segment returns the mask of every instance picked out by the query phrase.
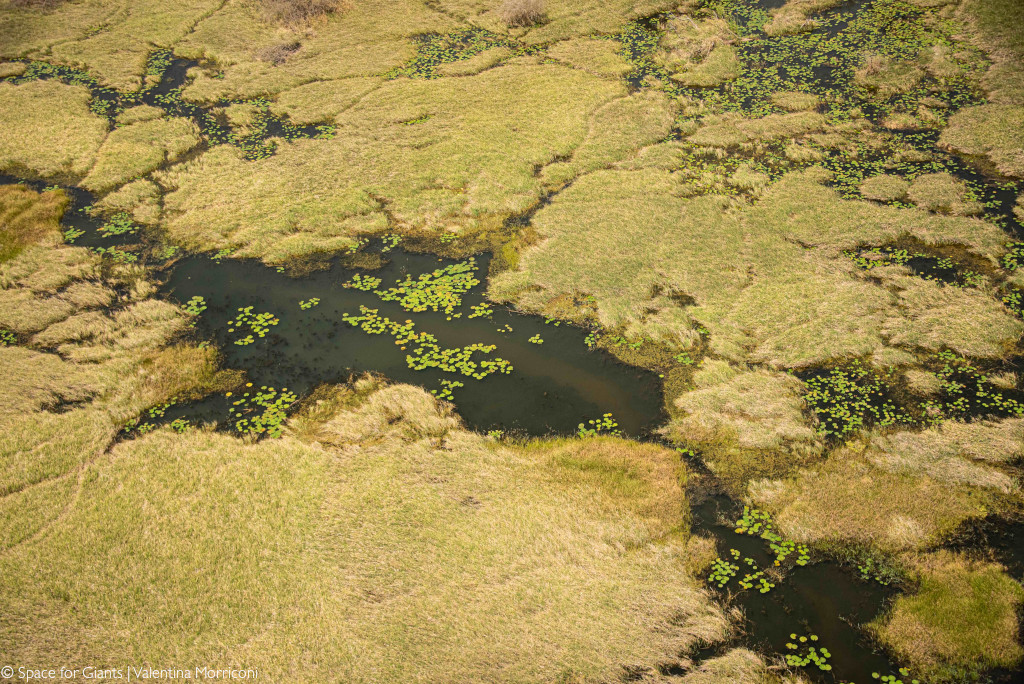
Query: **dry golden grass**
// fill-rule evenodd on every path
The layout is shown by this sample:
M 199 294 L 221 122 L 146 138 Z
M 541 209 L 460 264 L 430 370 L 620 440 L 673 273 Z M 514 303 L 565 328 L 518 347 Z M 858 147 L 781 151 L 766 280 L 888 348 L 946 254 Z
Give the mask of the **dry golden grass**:
M 705 360 L 694 376 L 695 388 L 676 399 L 675 407 L 683 415 L 670 421 L 664 432 L 671 439 L 700 449 L 703 459 L 729 486 L 739 491 L 753 478 L 780 475 L 820 455 L 823 445 L 805 416 L 806 407 L 802 397 L 803 386 L 796 378 L 782 373 L 732 368 L 725 361 Z
M 622 78 L 633 68 L 620 52 L 618 43 L 605 39 L 575 38 L 557 42 L 547 50 L 547 57 L 585 71 L 594 75 L 613 78 Z
M 510 27 L 523 27 L 541 23 L 545 16 L 545 0 L 504 0 L 499 10 L 499 14 L 503 22 Z
M 286 116 L 294 123 L 302 125 L 333 121 L 336 116 L 354 104 L 361 98 L 369 93 L 381 83 L 380 78 L 347 78 L 334 80 L 314 82 L 284 91 L 271 105 L 271 111 L 277 116 Z
M 750 484 L 750 495 L 756 504 L 771 511 L 780 529 L 788 538 L 807 543 L 819 543 L 868 545 L 888 551 L 925 548 L 953 530 L 965 520 L 983 517 L 989 512 L 994 497 L 986 491 L 947 480 L 940 481 L 926 475 L 927 464 L 916 462 L 911 474 L 878 467 L 870 461 L 881 456 L 869 450 L 865 455 L 865 444 L 856 444 L 834 450 L 826 462 L 781 480 L 764 480 Z
M 126 184 L 104 196 L 93 205 L 95 211 L 104 214 L 112 214 L 120 212 L 129 212 L 134 222 L 145 225 L 154 225 L 159 222 L 161 211 L 161 190 L 156 184 L 149 180 L 138 180 Z
M 892 201 L 899 200 L 905 197 L 909 188 L 909 183 L 898 176 L 887 174 L 880 174 L 866 179 L 860 184 L 859 189 L 864 198 L 881 201 Z
M 392 386 L 356 400 L 318 428 L 332 443 L 322 447 L 292 437 L 253 444 L 202 431 L 179 435 L 163 430 L 121 445 L 88 467 L 75 505 L 46 535 L 0 556 L 3 574 L 0 656 L 29 664 L 53 657 L 86 658 L 96 663 L 126 657 L 155 661 L 169 658 L 253 665 L 267 681 L 315 681 L 334 676 L 350 682 L 446 681 L 611 681 L 627 666 L 651 672 L 660 663 L 689 663 L 678 655 L 697 643 L 711 643 L 725 636 L 728 621 L 686 569 L 686 503 L 679 482 L 681 463 L 671 450 L 614 439 L 562 440 L 507 447 L 461 429 L 429 395 L 418 389 Z M 6 520 L 7 530 L 25 528 Z
M 810 30 L 816 26 L 817 22 L 811 16 L 840 4 L 841 0 L 789 0 L 780 8 L 772 11 L 772 18 L 762 29 L 770 36 L 778 36 L 792 34 Z
M 920 176 L 914 179 L 909 188 L 908 195 L 910 200 L 920 208 L 945 214 L 966 216 L 981 214 L 985 208 L 980 201 L 967 199 L 968 188 L 964 182 L 959 180 L 947 173 L 934 173 Z
M 771 96 L 772 103 L 781 108 L 792 112 L 812 110 L 817 109 L 820 103 L 820 98 L 816 95 L 809 93 L 793 91 L 774 92 Z
M 138 122 L 112 131 L 98 152 L 96 163 L 80 185 L 94 192 L 103 192 L 147 174 L 166 164 L 175 162 L 201 142 L 199 130 L 195 123 L 188 119 L 177 117 Z
M 973 681 L 981 670 L 999 667 L 1010 668 L 1016 666 L 1024 656 L 1019 640 L 1018 611 L 1024 600 L 1024 590 L 999 565 L 969 560 L 962 555 L 942 551 L 918 558 L 915 568 L 920 584 L 918 591 L 911 595 L 898 597 L 890 613 L 872 625 L 882 642 L 908 660 L 912 668 L 934 682 Z
M 9 185 L 0 187 L 0 263 L 7 261 L 21 253 L 25 247 L 39 243 L 54 244 L 60 240 L 59 221 L 68 205 L 68 199 L 64 191 L 52 191 L 40 194 L 24 186 Z
M 960 154 L 983 158 L 1000 173 L 1014 177 L 1024 177 L 1024 107 L 1012 105 L 994 104 L 985 104 L 962 109 L 950 117 L 949 125 L 942 133 L 939 140 L 940 146 Z
M 42 177 L 73 181 L 84 175 L 92 165 L 97 151 L 106 136 L 107 122 L 89 111 L 90 92 L 84 87 L 65 85 L 55 80 L 38 80 L 19 85 L 0 83 L 0 127 L 5 131 L 0 140 L 0 171 L 31 177 Z
M 301 140 L 281 145 L 274 156 L 257 162 L 245 161 L 238 151 L 227 146 L 216 147 L 195 160 L 158 175 L 159 182 L 173 189 L 164 199 L 165 224 L 173 240 L 201 249 L 236 247 L 240 256 L 256 256 L 276 262 L 292 256 L 344 248 L 358 233 L 398 229 L 482 231 L 499 228 L 503 218 L 527 208 L 539 198 L 542 188 L 534 169 L 583 144 L 595 109 L 625 92 L 625 86 L 556 65 L 539 66 L 506 66 L 466 78 L 429 80 L 400 79 L 388 82 L 337 116 L 337 136 L 330 140 Z M 385 209 L 398 225 L 388 227 Z

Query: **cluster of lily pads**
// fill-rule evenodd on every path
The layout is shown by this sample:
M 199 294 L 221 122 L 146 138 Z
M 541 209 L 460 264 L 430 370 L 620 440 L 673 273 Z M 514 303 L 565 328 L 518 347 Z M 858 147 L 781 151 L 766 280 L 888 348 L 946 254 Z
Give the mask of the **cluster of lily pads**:
M 129 214 L 125 212 L 118 212 L 105 221 L 99 228 L 99 231 L 103 237 L 108 237 L 127 234 L 133 234 L 137 232 L 138 226 L 133 223 Z
M 827 374 L 816 375 L 805 380 L 807 391 L 804 396 L 805 401 L 817 417 L 819 434 L 839 440 L 852 432 L 871 425 L 886 426 L 903 423 L 913 423 L 914 419 L 888 399 L 888 387 L 877 375 L 857 360 L 844 367 L 831 369 Z
M 381 283 L 381 279 L 373 276 L 367 276 L 359 274 L 354 274 L 350 280 L 342 285 L 344 288 L 355 289 L 366 292 L 372 291 L 379 287 Z
M 239 328 L 248 328 L 250 332 L 240 339 L 235 340 L 234 344 L 241 346 L 246 346 L 255 342 L 253 335 L 264 338 L 271 327 L 279 324 L 279 319 L 269 312 L 254 313 L 252 306 L 240 307 L 235 318 L 228 321 L 228 333 L 234 333 Z
M 433 395 L 442 400 L 451 400 L 454 396 L 453 392 L 454 390 L 465 386 L 463 382 L 455 380 L 440 379 L 441 389 L 439 390 L 430 390 Z
M 528 338 L 528 342 L 534 344 L 539 344 L 537 345 L 543 344 L 544 340 L 541 338 L 540 334 L 535 334 Z
M 378 290 L 374 292 L 384 301 L 396 301 L 405 311 L 422 312 L 429 310 L 445 313 L 449 317 L 462 316 L 454 311 L 462 305 L 462 296 L 481 282 L 476 276 L 477 266 L 474 258 L 436 269 L 429 273 L 419 275 L 415 280 L 409 274 L 402 280 L 396 281 L 397 285 L 386 290 Z
M 611 412 L 603 414 L 600 418 L 590 420 L 579 424 L 577 434 L 581 437 L 594 437 L 600 434 L 605 434 L 617 436 L 622 435 L 617 422 L 614 418 Z
M 1024 403 L 994 388 L 989 381 L 989 377 L 966 358 L 951 351 L 944 351 L 935 355 L 933 362 L 936 366 L 934 371 L 940 382 L 942 398 L 925 402 L 923 408 L 926 415 L 935 416 L 939 418 L 960 418 L 978 415 L 991 415 L 1007 417 L 1024 415 Z
M 96 247 L 91 250 L 95 253 L 109 259 L 116 263 L 123 264 L 135 263 L 138 259 L 138 255 L 120 248 L 112 246 L 113 247 Z
M 319 305 L 320 299 L 316 297 L 312 297 L 307 300 L 300 300 L 299 305 L 302 310 L 307 310 Z
M 193 316 L 197 316 L 207 309 L 207 305 L 204 297 L 197 295 L 190 298 L 183 306 L 184 311 Z
M 0 346 L 8 346 L 16 344 L 17 340 L 17 336 L 12 332 L 6 329 L 0 329 Z
M 872 678 L 876 679 L 885 684 L 904 684 L 903 678 L 910 678 L 910 670 L 906 668 L 898 668 L 899 678 L 895 675 L 882 675 L 876 672 L 872 672 Z M 906 684 L 921 684 L 920 680 L 911 677 Z
M 796 565 L 803 566 L 810 561 L 810 552 L 806 545 L 786 540 L 774 529 L 770 516 L 767 512 L 744 505 L 743 513 L 735 528 L 736 533 L 759 537 L 763 540 L 768 542 L 770 548 L 776 555 L 774 565 L 779 566 L 792 554 L 797 553 Z
M 297 395 L 283 387 L 280 391 L 272 387 L 261 386 L 259 390 L 244 393 L 241 397 L 233 401 L 229 413 L 235 421 L 235 428 L 238 432 L 255 437 L 265 435 L 275 439 L 283 434 L 283 424 L 287 416 L 286 410 L 297 400 Z M 226 397 L 234 396 L 232 392 L 227 392 Z M 252 387 L 252 383 L 247 383 L 245 387 Z
M 416 332 L 414 323 L 410 320 L 400 323 L 378 314 L 378 310 L 360 305 L 360 315 L 345 314 L 341 320 L 370 334 L 390 334 L 401 348 L 413 347 L 406 357 L 409 368 L 417 371 L 432 368 L 451 373 L 457 373 L 480 381 L 494 373 L 510 374 L 513 368 L 511 363 L 499 357 L 477 361 L 473 359 L 475 353 L 489 354 L 496 349 L 495 345 L 486 345 L 478 343 L 456 348 L 444 348 L 439 345 L 436 337 L 427 332 Z
M 800 636 L 793 633 L 789 635 L 792 641 L 786 643 L 786 648 L 794 652 L 786 654 L 785 659 L 788 665 L 793 666 L 806 667 L 813 663 L 820 671 L 829 671 L 833 668 L 828 662 L 832 654 L 824 647 L 819 648 L 812 644 L 818 641 L 818 635 Z
M 984 276 L 974 271 L 961 268 L 950 258 L 928 254 L 923 252 L 912 252 L 906 249 L 891 247 L 876 247 L 853 250 L 844 250 L 843 254 L 849 258 L 859 267 L 865 270 L 892 265 L 909 266 L 915 275 L 927 280 L 950 284 L 961 287 L 978 287 L 985 283 Z
M 146 434 L 156 428 L 156 424 L 152 420 L 163 418 L 167 410 L 178 402 L 178 397 L 173 397 L 166 402 L 150 407 L 143 412 L 142 418 L 133 418 L 127 421 L 122 431 L 127 434 L 134 432 L 140 435 Z
M 471 311 L 467 318 L 471 319 L 481 317 L 489 317 L 493 315 L 494 311 L 488 304 L 484 303 L 482 304 L 474 305 L 470 307 Z

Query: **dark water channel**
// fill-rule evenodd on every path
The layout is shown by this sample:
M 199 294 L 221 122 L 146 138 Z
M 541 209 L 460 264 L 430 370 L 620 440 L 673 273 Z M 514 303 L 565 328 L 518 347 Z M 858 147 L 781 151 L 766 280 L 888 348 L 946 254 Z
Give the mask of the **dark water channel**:
M 454 404 L 469 427 L 480 430 L 501 429 L 534 435 L 575 433 L 578 424 L 611 412 L 625 435 L 644 436 L 662 420 L 662 396 L 658 375 L 619 363 L 606 352 L 588 349 L 584 341 L 588 331 L 565 324 L 557 326 L 540 317 L 520 314 L 495 304 L 489 317 L 467 318 L 473 305 L 485 304 L 482 282 L 463 296 L 462 317 L 448 320 L 444 312 L 408 312 L 396 302 L 382 301 L 374 292 L 342 287 L 356 272 L 335 263 L 328 269 L 295 279 L 255 261 L 224 260 L 218 263 L 205 256 L 189 256 L 175 265 L 162 290 L 182 304 L 195 295 L 205 298 L 208 308 L 198 318 L 199 336 L 216 342 L 228 367 L 244 370 L 256 386 L 286 387 L 302 396 L 320 383 L 343 381 L 355 372 L 374 371 L 392 379 L 440 391 L 442 379 L 462 381 L 465 386 L 454 389 Z M 434 369 L 410 370 L 404 352 L 389 334 L 372 335 L 341 320 L 344 314 L 359 314 L 361 304 L 395 321 L 413 320 L 417 331 L 429 331 L 444 348 L 463 347 L 477 343 L 497 346 L 491 354 L 475 353 L 475 360 L 498 356 L 512 363 L 514 370 L 509 375 L 498 373 L 479 380 Z M 382 279 L 381 288 L 386 288 L 410 274 L 414 277 L 453 262 L 395 249 L 388 252 L 384 268 L 361 273 Z M 234 343 L 240 335 L 228 333 L 229 322 L 243 306 L 258 312 L 270 312 L 281 321 L 263 338 L 243 347 Z M 202 417 L 226 416 L 229 399 L 214 397 L 191 409 Z M 319 305 L 302 310 L 298 301 L 319 298 Z M 486 274 L 487 257 L 477 257 L 478 274 Z M 544 341 L 540 344 L 528 341 L 536 335 Z

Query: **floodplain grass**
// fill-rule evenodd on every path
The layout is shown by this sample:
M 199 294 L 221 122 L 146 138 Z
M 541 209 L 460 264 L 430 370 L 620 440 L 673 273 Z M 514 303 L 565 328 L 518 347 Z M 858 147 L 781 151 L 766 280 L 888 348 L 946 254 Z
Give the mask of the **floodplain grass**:
M 347 681 L 401 681 L 413 675 L 429 680 L 609 681 L 627 666 L 655 669 L 660 663 L 690 663 L 679 655 L 693 645 L 718 641 L 728 633 L 728 620 L 686 568 L 686 499 L 680 484 L 681 465 L 674 451 L 614 438 L 573 439 L 504 444 L 464 431 L 427 392 L 405 386 L 369 389 L 306 418 L 317 443 L 290 437 L 253 444 L 210 432 L 160 430 L 119 445 L 89 467 L 77 505 L 40 540 L 13 548 L 3 557 L 5 614 L 0 620 L 2 655 L 32 663 L 44 655 L 84 654 L 101 661 L 112 657 L 224 659 L 259 667 L 271 681 L 341 675 Z M 312 647 L 322 654 L 315 662 L 296 657 Z M 258 592 L 259 600 L 237 601 L 238 593 Z M 39 564 L 51 567 L 40 582 Z M 122 630 L 128 620 L 140 628 Z M 355 653 L 343 644 L 360 643 Z
M 1024 657 L 1024 651 L 1019 642 L 1018 612 L 1024 600 L 1024 589 L 997 564 L 974 560 L 945 550 L 917 557 L 913 569 L 919 583 L 918 589 L 911 594 L 898 597 L 889 612 L 871 624 L 872 629 L 884 644 L 908 660 L 915 671 L 923 673 L 928 681 L 941 682 L 974 681 L 987 668 L 1015 668 Z
M 50 191 L 41 195 L 28 188 L 14 185 L 0 187 L 0 264 L 17 256 L 25 247 L 43 242 L 52 244 L 60 240 L 59 222 L 69 202 L 66 194 L 62 191 Z
M 89 111 L 91 93 L 84 87 L 63 84 L 57 81 L 38 80 L 18 85 L 0 82 L 0 126 L 6 132 L 0 141 L 0 171 L 37 178 L 41 177 L 64 181 L 76 181 L 88 172 L 107 133 L 107 121 Z
M 172 164 L 202 142 L 198 127 L 190 119 L 176 118 L 161 118 L 141 121 L 113 130 L 98 151 L 96 163 L 80 184 L 93 192 L 104 192 L 130 181 L 135 180 L 167 164 Z

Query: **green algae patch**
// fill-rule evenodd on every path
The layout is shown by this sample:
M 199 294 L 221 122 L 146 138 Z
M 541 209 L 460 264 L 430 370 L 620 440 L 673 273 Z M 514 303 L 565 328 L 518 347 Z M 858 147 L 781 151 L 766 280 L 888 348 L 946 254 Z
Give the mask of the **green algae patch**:
M 214 148 L 201 157 L 159 175 L 159 183 L 171 189 L 164 202 L 167 229 L 175 240 L 204 249 L 241 247 L 239 254 L 274 260 L 351 246 L 360 233 L 400 230 L 474 232 L 499 229 L 502 219 L 533 206 L 542 193 L 535 169 L 583 143 L 593 110 L 624 93 L 624 86 L 559 66 L 542 66 L 507 66 L 470 77 L 454 79 L 396 79 L 381 85 L 371 98 L 365 98 L 336 117 L 337 127 L 334 139 L 298 140 L 279 146 L 274 156 L 251 163 L 229 147 Z
M 996 104 L 985 104 L 963 109 L 950 117 L 949 126 L 941 133 L 939 145 L 957 153 L 980 158 L 1004 175 L 1024 179 L 1024 107 Z
M 85 87 L 65 85 L 56 81 L 43 81 L 39 80 L 19 85 L 0 83 L 0 126 L 5 131 L 0 141 L 0 170 L 9 173 L 66 180 L 74 180 L 84 175 L 92 166 L 99 148 L 107 134 L 107 122 L 89 111 L 90 93 Z
M 1019 643 L 1018 611 L 1024 600 L 1024 589 L 997 564 L 974 560 L 958 554 L 941 551 L 917 558 L 913 568 L 920 585 L 914 593 L 898 597 L 888 614 L 871 624 L 871 628 L 884 644 L 908 660 L 914 669 L 936 682 L 974 681 L 985 669 L 1015 667 L 1024 657 L 1024 651 Z
M 111 132 L 97 154 L 96 164 L 82 182 L 83 187 L 96 192 L 102 192 L 149 173 L 166 164 L 173 163 L 201 143 L 199 130 L 195 123 L 185 118 L 170 118 L 149 120 L 118 128 Z

